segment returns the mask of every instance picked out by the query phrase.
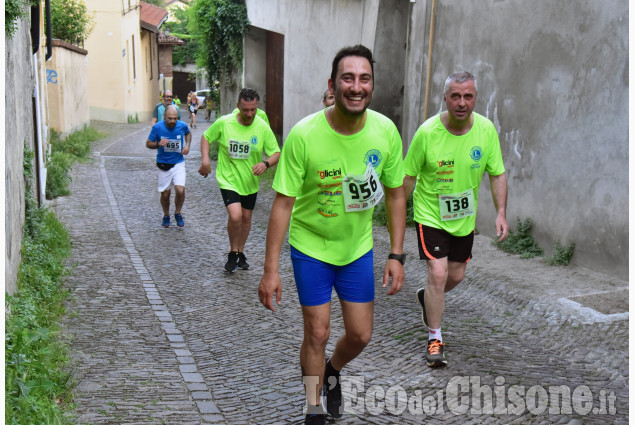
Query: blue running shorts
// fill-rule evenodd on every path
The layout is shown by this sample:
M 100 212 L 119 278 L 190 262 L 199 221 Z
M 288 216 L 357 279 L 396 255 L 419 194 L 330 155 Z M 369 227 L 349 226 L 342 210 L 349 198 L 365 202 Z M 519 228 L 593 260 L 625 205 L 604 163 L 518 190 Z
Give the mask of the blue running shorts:
M 373 301 L 375 289 L 373 263 L 373 249 L 360 258 L 344 266 L 338 266 L 327 263 L 306 255 L 291 246 L 291 258 L 300 302 L 301 306 L 316 306 L 331 302 L 332 289 L 335 288 L 339 298 L 349 302 L 363 303 Z

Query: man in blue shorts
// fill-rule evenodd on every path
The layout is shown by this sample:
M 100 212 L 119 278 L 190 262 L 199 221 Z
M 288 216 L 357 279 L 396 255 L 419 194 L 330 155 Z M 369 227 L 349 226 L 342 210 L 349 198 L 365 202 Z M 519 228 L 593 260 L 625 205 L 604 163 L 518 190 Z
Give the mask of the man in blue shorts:
M 184 156 L 189 153 L 191 141 L 191 133 L 186 123 L 178 120 L 178 109 L 173 105 L 167 105 L 165 113 L 165 119 L 153 125 L 146 143 L 147 148 L 157 150 L 156 164 L 158 168 L 158 190 L 160 194 L 160 201 L 163 211 L 162 227 L 170 228 L 170 216 L 169 212 L 171 188 L 175 188 L 175 218 L 178 227 L 184 227 L 185 223 L 181 211 L 185 197 L 185 178 Z
M 441 322 L 445 304 L 445 293 L 457 286 L 463 279 L 467 263 L 471 258 L 479 190 L 484 172 L 489 174 L 492 195 L 497 213 L 495 225 L 499 243 L 508 236 L 508 226 L 506 218 L 507 182 L 497 131 L 491 121 L 473 111 L 476 102 L 477 86 L 475 77 L 467 72 L 457 72 L 447 77 L 444 88 L 444 99 L 447 110 L 428 119 L 417 130 L 404 161 L 406 175 L 404 188 L 408 197 L 416 180 L 413 202 L 420 258 L 427 261 L 427 287 L 417 290 L 417 298 L 423 310 L 422 316 L 424 324 L 430 329 L 425 358 L 429 367 L 447 365 L 441 332 Z
M 372 222 L 373 207 L 385 197 L 388 212 L 391 249 L 383 276 L 383 287 L 393 280 L 387 295 L 397 294 L 403 284 L 403 240 L 405 228 L 405 198 L 402 186 L 404 176 L 401 139 L 393 121 L 369 108 L 374 88 L 373 58 L 369 48 L 359 45 L 341 49 L 333 60 L 329 88 L 335 93 L 335 105 L 306 117 L 294 126 L 285 141 L 273 185 L 277 193 L 272 206 L 267 236 L 264 271 L 258 290 L 259 300 L 267 309 L 275 310 L 272 297 L 280 304 L 282 287 L 278 266 L 281 249 L 288 226 L 293 269 L 304 321 L 304 337 L 300 352 L 300 360 L 305 383 L 307 406 L 306 424 L 324 424 L 327 416 L 321 404 L 322 390 L 326 393 L 326 412 L 336 418 L 343 414 L 340 374 L 342 368 L 361 353 L 371 339 L 374 307 L 374 289 Z M 324 350 L 329 339 L 331 298 L 333 287 L 340 300 L 345 330 L 328 362 Z

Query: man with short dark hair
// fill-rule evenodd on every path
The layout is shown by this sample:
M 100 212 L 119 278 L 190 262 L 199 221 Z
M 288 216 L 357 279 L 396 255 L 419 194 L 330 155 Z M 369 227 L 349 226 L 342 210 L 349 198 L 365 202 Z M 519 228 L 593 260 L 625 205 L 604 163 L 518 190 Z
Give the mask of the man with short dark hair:
M 240 92 L 237 105 L 238 111 L 219 118 L 204 133 L 201 138 L 201 149 L 202 163 L 198 172 L 206 178 L 211 171 L 209 153 L 209 144 L 216 141 L 219 145 L 216 177 L 228 214 L 227 228 L 230 245 L 230 250 L 224 269 L 228 272 L 234 272 L 237 268 L 248 269 L 249 265 L 244 254 L 244 247 L 250 230 L 252 214 L 256 201 L 260 181 L 259 177 L 269 168 L 277 163 L 280 155 L 280 150 L 275 137 L 269 126 L 256 114 L 258 99 L 256 90 L 244 88 Z M 269 158 L 263 161 L 263 151 Z
M 260 107 L 260 97 L 256 90 L 250 89 L 248 90 L 252 90 L 257 101 L 257 106 L 256 115 L 262 119 L 270 126 L 270 123 L 267 115 L 264 110 L 263 111 Z M 238 113 L 238 108 L 237 108 L 232 111 L 232 115 Z
M 340 370 L 363 351 L 372 336 L 375 289 L 373 262 L 372 216 L 374 207 L 384 196 L 389 219 L 388 227 L 391 237 L 391 253 L 388 257 L 383 276 L 383 287 L 393 280 L 387 295 L 393 295 L 401 289 L 404 279 L 403 241 L 406 218 L 405 199 L 402 184 L 404 176 L 401 139 L 396 127 L 390 119 L 368 108 L 374 91 L 373 56 L 368 48 L 358 45 L 340 50 L 333 61 L 331 78 L 327 82 L 336 97 L 334 106 L 305 117 L 293 127 L 285 142 L 273 185 L 277 193 L 273 203 L 268 227 L 264 271 L 258 290 L 259 300 L 267 309 L 274 310 L 272 296 L 280 305 L 282 286 L 278 266 L 281 249 L 288 227 L 294 275 L 304 321 L 304 336 L 300 356 L 308 406 L 304 424 L 325 424 L 326 416 L 320 402 L 322 390 L 326 393 L 326 412 L 336 418 L 342 416 L 344 409 L 341 390 Z M 326 360 L 325 351 L 330 332 L 331 297 L 333 288 L 337 292 L 341 306 L 345 331 L 338 341 L 330 359 Z
M 170 228 L 170 216 L 169 212 L 171 188 L 175 188 L 175 218 L 178 227 L 184 227 L 185 223 L 181 213 L 185 197 L 185 177 L 184 156 L 189 153 L 191 141 L 191 133 L 186 123 L 178 120 L 178 109 L 173 105 L 168 105 L 165 110 L 165 118 L 153 126 L 146 142 L 146 148 L 157 150 L 156 164 L 158 168 L 158 190 L 160 194 L 160 201 L 163 211 L 162 227 Z
M 457 286 L 463 279 L 467 263 L 471 259 L 479 190 L 484 172 L 489 174 L 492 195 L 497 214 L 495 225 L 499 243 L 506 238 L 509 230 L 506 218 L 507 182 L 498 135 L 492 121 L 473 111 L 476 102 L 477 88 L 476 78 L 468 72 L 456 72 L 447 77 L 444 87 L 444 99 L 447 110 L 426 120 L 416 132 L 404 161 L 406 176 L 404 180 L 404 189 L 408 198 L 416 179 L 414 194 L 414 218 L 417 224 L 417 236 L 420 258 L 427 261 L 427 287 L 417 290 L 417 298 L 422 308 L 422 320 L 429 329 L 429 335 L 425 358 L 429 367 L 443 366 L 447 364 L 441 332 L 441 321 L 445 306 L 445 293 Z
M 166 108 L 170 105 L 174 105 L 173 99 L 173 95 L 170 90 L 166 90 L 166 91 L 163 95 L 162 102 L 159 102 L 155 107 L 152 114 L 152 125 L 154 125 L 158 122 L 163 121 Z M 181 120 L 180 119 L 180 112 L 177 106 L 177 119 Z

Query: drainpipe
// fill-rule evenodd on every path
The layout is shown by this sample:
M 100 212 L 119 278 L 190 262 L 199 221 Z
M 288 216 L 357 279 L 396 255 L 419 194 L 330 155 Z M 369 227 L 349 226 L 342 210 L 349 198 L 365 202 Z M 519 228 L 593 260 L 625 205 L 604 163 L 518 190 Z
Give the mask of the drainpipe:
M 428 114 L 428 103 L 430 87 L 431 70 L 432 58 L 432 51 L 434 36 L 434 22 L 436 7 L 436 0 L 432 0 L 432 8 L 430 20 L 430 27 L 429 42 L 428 57 L 425 94 L 424 105 L 424 116 L 423 121 L 427 120 Z
M 46 38 L 47 50 L 45 60 L 47 61 L 51 58 L 53 53 L 52 48 L 52 36 L 51 17 L 50 0 L 45 0 L 45 4 L 46 26 Z
M 37 69 L 37 62 L 38 64 L 37 54 L 33 55 L 34 71 L 36 76 L 35 81 L 35 86 L 33 92 L 36 122 L 35 141 L 34 141 L 37 164 L 36 168 L 37 194 L 38 206 L 42 206 L 43 201 L 45 198 L 45 187 L 47 171 L 45 167 L 43 149 L 44 151 L 44 146 L 42 138 L 42 122 L 40 105 L 39 84 L 39 75 Z

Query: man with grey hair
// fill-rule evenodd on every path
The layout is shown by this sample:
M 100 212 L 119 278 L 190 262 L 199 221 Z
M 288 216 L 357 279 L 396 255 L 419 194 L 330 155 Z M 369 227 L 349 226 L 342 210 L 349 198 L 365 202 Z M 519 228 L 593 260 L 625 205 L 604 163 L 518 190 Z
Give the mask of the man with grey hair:
M 154 125 L 158 122 L 163 121 L 165 112 L 167 107 L 174 104 L 173 101 L 173 95 L 170 90 L 166 90 L 163 96 L 162 102 L 159 102 L 155 107 L 152 114 L 152 125 Z M 179 120 L 180 118 L 180 112 L 177 107 L 177 114 Z
M 417 291 L 417 298 L 423 310 L 422 315 L 423 321 L 429 330 L 429 338 L 425 357 L 429 367 L 442 366 L 447 364 L 441 332 L 441 323 L 445 305 L 445 293 L 457 286 L 463 279 L 467 263 L 471 258 L 480 183 L 484 172 L 489 174 L 492 196 L 497 213 L 495 225 L 498 242 L 503 241 L 508 235 L 509 228 L 506 219 L 507 181 L 497 132 L 492 122 L 483 116 L 473 112 L 477 95 L 477 85 L 475 77 L 468 72 L 455 72 L 448 77 L 444 86 L 444 99 L 447 110 L 425 121 L 416 132 L 404 161 L 405 169 L 404 190 L 409 197 L 416 179 L 413 203 L 420 258 L 427 261 L 427 285 Z

